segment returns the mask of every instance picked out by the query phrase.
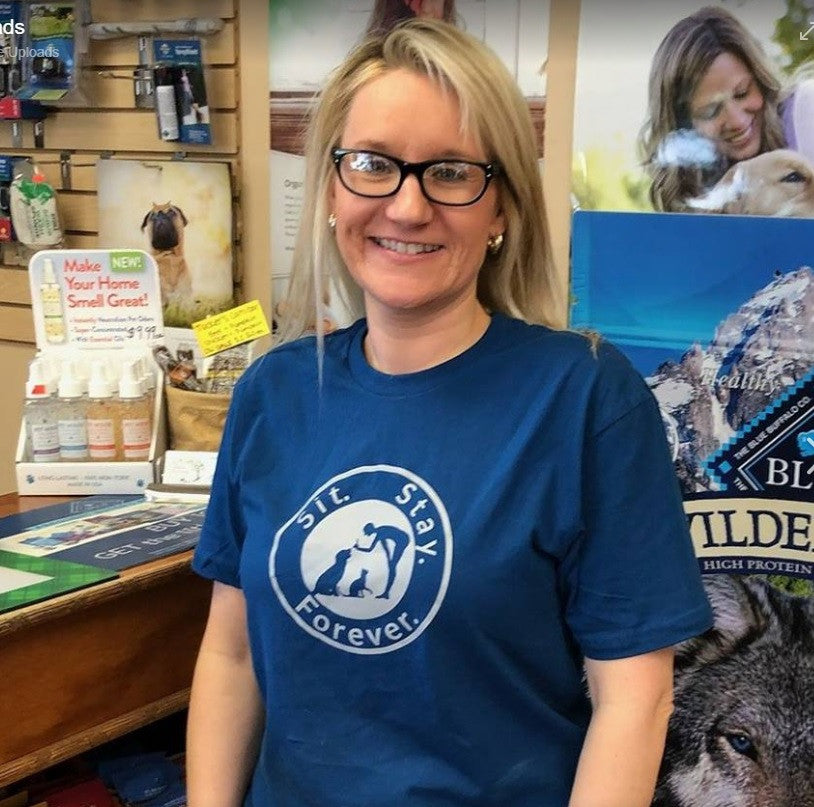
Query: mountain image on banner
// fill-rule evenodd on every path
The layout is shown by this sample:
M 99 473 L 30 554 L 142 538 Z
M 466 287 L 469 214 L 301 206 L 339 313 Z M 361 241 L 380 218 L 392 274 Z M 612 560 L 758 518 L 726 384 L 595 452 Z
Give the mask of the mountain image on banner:
M 810 267 L 805 266 L 777 277 L 719 323 L 706 347 L 696 342 L 676 361 L 665 361 L 646 379 L 659 403 L 673 450 L 677 474 L 685 493 L 719 490 L 719 485 L 709 475 L 704 464 L 707 459 L 736 436 L 809 372 L 814 362 L 814 273 Z

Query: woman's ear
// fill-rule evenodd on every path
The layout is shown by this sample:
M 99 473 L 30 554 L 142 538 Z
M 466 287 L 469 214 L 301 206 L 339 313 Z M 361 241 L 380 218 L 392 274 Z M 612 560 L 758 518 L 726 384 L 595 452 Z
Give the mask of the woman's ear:
M 505 234 L 506 226 L 505 216 L 498 202 L 498 208 L 494 218 L 489 228 L 489 233 L 490 237 Z

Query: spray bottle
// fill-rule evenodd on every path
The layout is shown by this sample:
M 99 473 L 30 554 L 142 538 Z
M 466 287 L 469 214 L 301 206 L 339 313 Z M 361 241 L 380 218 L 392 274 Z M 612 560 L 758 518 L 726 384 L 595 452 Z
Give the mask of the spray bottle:
M 96 461 L 115 461 L 121 459 L 120 407 L 113 397 L 113 388 L 105 373 L 104 364 L 100 361 L 95 361 L 92 365 L 88 389 L 88 399 L 86 417 L 88 440 L 88 448 L 90 459 Z
M 129 461 L 141 461 L 148 460 L 151 442 L 151 431 L 150 405 L 148 397 L 144 392 L 138 376 L 136 362 L 130 362 L 124 366 L 119 385 L 119 411 L 121 426 L 123 460 Z
M 54 462 L 60 459 L 57 405 L 46 377 L 45 369 L 39 360 L 35 360 L 30 364 L 24 409 L 27 446 L 27 455 L 35 462 Z
M 58 386 L 58 426 L 60 459 L 70 461 L 83 461 L 89 458 L 86 422 L 86 403 L 82 381 L 73 372 L 72 362 L 66 361 L 63 366 Z

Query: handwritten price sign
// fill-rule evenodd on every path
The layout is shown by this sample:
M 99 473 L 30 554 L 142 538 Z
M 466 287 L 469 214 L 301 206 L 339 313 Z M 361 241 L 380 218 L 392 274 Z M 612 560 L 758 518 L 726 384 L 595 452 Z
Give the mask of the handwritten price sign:
M 270 330 L 258 300 L 254 300 L 237 307 L 192 323 L 192 327 L 203 355 L 207 357 L 222 351 L 267 335 Z

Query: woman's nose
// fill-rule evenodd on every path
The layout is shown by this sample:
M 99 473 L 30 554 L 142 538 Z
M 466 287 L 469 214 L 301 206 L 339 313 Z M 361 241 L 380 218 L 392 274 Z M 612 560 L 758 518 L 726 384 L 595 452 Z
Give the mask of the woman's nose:
M 387 214 L 392 220 L 407 224 L 424 224 L 432 217 L 433 210 L 432 205 L 424 195 L 417 177 L 409 174 L 405 179 L 399 191 L 391 198 L 387 207 Z
M 739 132 L 748 128 L 754 117 L 754 113 L 745 103 L 732 100 L 727 106 L 724 127 L 725 131 L 730 132 Z

